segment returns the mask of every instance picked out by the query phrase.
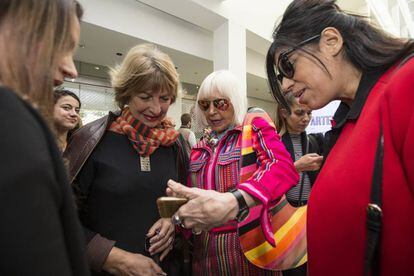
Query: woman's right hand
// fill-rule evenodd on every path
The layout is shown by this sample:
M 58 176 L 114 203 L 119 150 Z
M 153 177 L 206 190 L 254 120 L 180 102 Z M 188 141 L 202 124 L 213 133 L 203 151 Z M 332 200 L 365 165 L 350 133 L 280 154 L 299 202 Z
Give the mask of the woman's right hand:
M 155 276 L 160 275 L 167 275 L 152 259 L 147 257 L 140 254 L 131 253 L 116 247 L 113 247 L 108 256 L 104 265 L 102 269 L 114 275 L 130 275 L 132 276 L 149 275 Z
M 298 172 L 309 171 L 315 171 L 320 169 L 323 160 L 323 156 L 321 156 L 316 153 L 310 153 L 305 155 L 304 155 L 298 160 L 294 162 L 295 167 Z

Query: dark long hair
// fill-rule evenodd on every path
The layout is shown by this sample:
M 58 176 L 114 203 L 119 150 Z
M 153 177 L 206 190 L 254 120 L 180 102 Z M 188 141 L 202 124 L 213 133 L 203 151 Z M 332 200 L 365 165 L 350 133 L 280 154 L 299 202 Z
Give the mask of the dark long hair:
M 334 27 L 341 33 L 344 43 L 344 57 L 356 68 L 362 72 L 367 72 L 387 69 L 407 55 L 414 51 L 414 41 L 410 39 L 397 38 L 390 35 L 368 22 L 367 18 L 362 16 L 347 13 L 341 10 L 336 3 L 336 0 L 294 0 L 287 8 L 280 23 L 278 24 L 273 33 L 273 42 L 270 47 L 266 59 L 266 66 L 269 83 L 272 93 L 278 103 L 287 108 L 286 102 L 283 98 L 279 84 L 277 80 L 274 63 L 276 51 L 282 48 L 295 46 L 300 42 L 319 34 L 327 27 Z M 318 58 L 317 60 L 326 68 Z M 319 42 L 316 39 L 314 43 Z M 307 52 L 302 48 L 301 50 Z
M 59 99 L 65 96 L 70 96 L 76 100 L 77 100 L 79 104 L 79 108 L 81 108 L 81 102 L 78 96 L 74 93 L 69 90 L 63 89 L 56 89 L 54 92 L 54 104 L 56 104 Z

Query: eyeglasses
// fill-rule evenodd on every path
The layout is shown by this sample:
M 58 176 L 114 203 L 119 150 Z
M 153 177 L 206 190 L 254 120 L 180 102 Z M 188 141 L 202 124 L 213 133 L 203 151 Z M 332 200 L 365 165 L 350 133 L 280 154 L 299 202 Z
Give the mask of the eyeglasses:
M 206 111 L 209 109 L 211 102 L 212 102 L 215 108 L 221 111 L 226 111 L 229 107 L 230 105 L 228 100 L 226 99 L 215 99 L 211 101 L 207 100 L 200 100 L 199 99 L 198 104 L 201 110 Z
M 278 80 L 281 84 L 284 77 L 287 78 L 292 79 L 294 75 L 295 72 L 294 65 L 289 59 L 289 55 L 290 55 L 296 50 L 300 47 L 320 37 L 320 35 L 315 35 L 299 43 L 299 44 L 292 48 L 282 52 L 279 57 L 277 65 L 277 68 L 280 73 L 276 76 Z

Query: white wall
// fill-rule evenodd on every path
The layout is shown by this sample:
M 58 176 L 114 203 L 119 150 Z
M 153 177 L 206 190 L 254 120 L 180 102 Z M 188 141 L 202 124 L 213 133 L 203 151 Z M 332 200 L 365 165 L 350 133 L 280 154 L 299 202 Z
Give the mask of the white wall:
M 79 0 L 85 11 L 83 21 L 148 41 L 206 59 L 212 60 L 212 33 L 195 25 L 133 0 Z

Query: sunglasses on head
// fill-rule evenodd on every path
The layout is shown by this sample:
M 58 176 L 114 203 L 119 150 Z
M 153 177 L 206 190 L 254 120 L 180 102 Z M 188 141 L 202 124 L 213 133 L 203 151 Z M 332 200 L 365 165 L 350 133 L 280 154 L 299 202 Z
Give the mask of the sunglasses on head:
M 282 52 L 281 53 L 278 60 L 277 64 L 277 68 L 279 72 L 280 73 L 276 76 L 278 80 L 281 84 L 283 79 L 284 78 L 292 79 L 295 73 L 294 64 L 289 60 L 289 56 L 296 50 L 302 46 L 313 41 L 314 40 L 320 37 L 320 35 L 315 35 L 301 42 L 297 45 L 289 49 Z
M 211 101 L 207 100 L 200 100 L 199 99 L 198 104 L 201 110 L 206 111 L 209 109 L 211 102 L 212 102 L 215 108 L 221 111 L 226 111 L 229 107 L 229 101 L 226 99 L 215 99 Z

